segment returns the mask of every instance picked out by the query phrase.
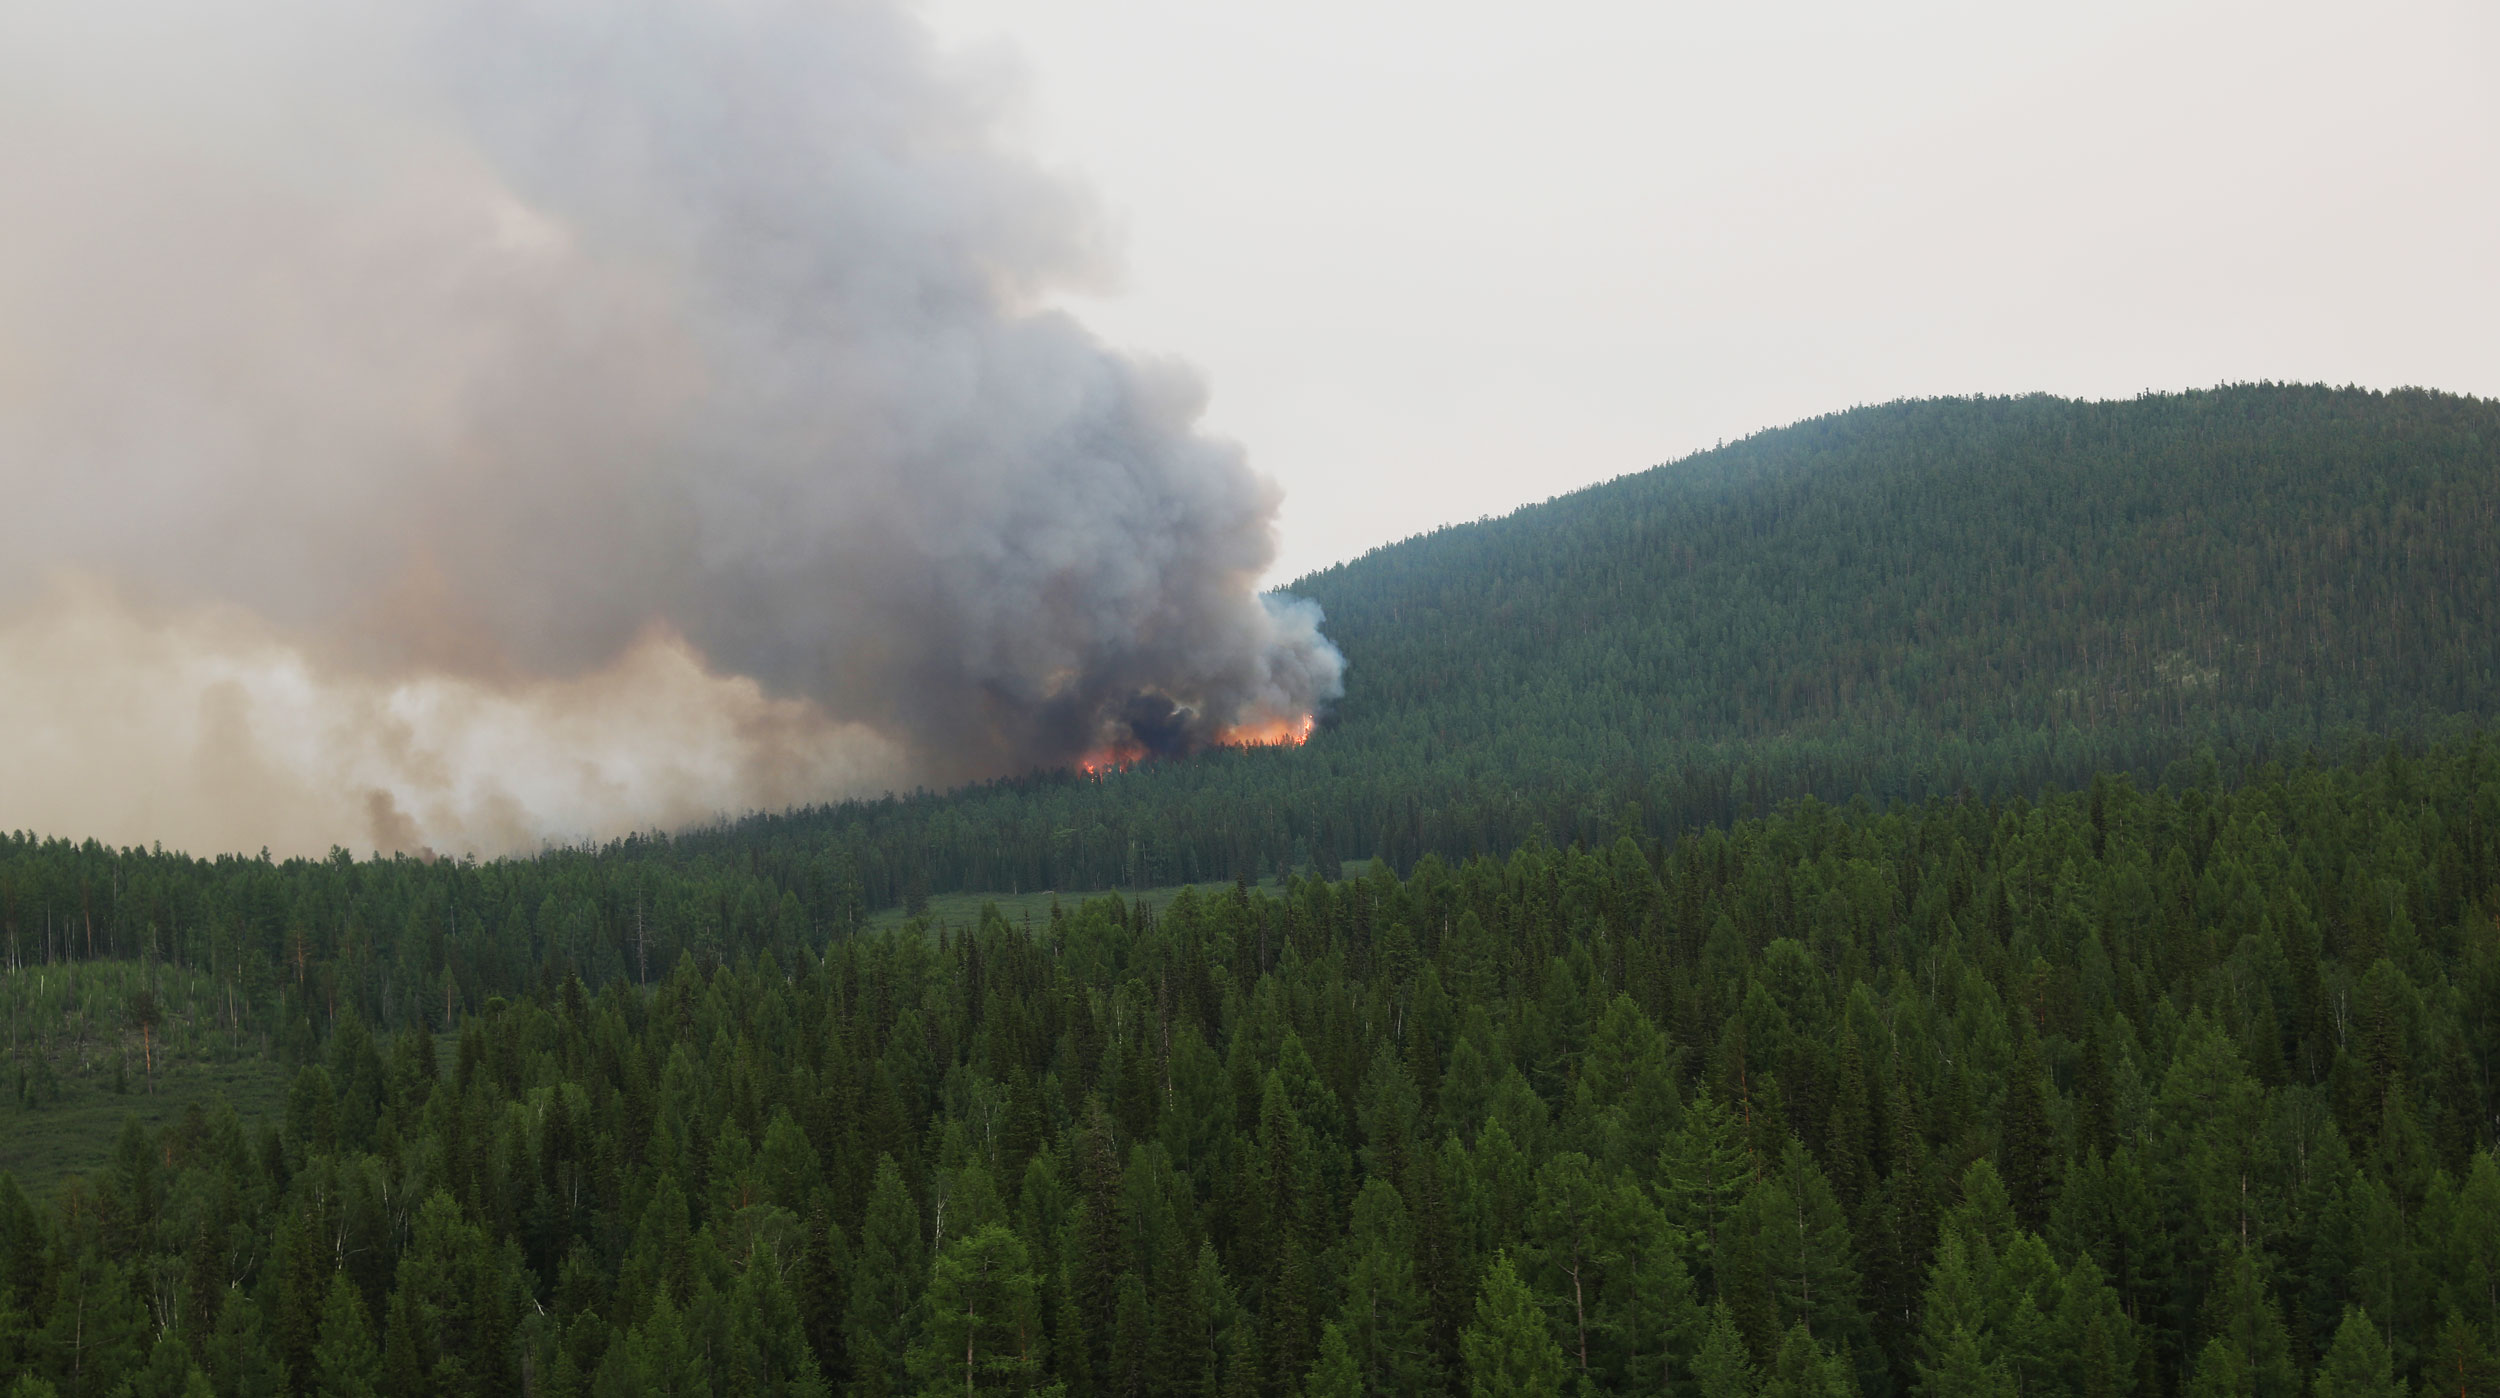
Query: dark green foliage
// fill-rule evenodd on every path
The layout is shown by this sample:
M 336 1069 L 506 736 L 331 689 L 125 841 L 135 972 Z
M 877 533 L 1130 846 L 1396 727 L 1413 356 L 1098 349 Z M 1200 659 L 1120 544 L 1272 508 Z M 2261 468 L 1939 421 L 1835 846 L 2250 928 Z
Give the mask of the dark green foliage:
M 274 1048 L 295 1059 L 350 1015 L 386 1030 L 435 1027 L 580 977 L 651 983 L 689 954 L 705 965 L 770 950 L 783 965 L 920 889 L 1073 890 L 1272 878 L 1369 854 L 1409 872 L 1422 857 L 1507 853 L 1539 830 L 1596 849 L 1768 813 L 1785 800 L 2027 795 L 2120 772 L 2197 787 L 2366 733 L 2414 738 L 2500 706 L 2500 403 L 2435 394 L 2255 385 L 2098 404 L 2034 398 L 1903 402 L 1818 418 L 1486 522 L 1446 528 L 1297 581 L 1349 658 L 1348 693 L 1304 748 L 1220 751 L 1094 778 L 1062 773 L 803 811 L 513 861 L 214 858 L 14 835 L 0 839 L 0 953 L 12 969 L 108 959 L 148 969 L 104 990 L 11 977 L 9 1099 L 39 1108 L 71 1073 L 102 1082 L 135 1063 L 134 1096 L 165 1067 Z M 2397 1053 L 2435 1089 L 2470 1080 L 2475 1048 L 2337 1016 L 2318 958 L 2359 971 L 2444 926 L 2373 896 L 2372 873 L 2310 870 L 2324 898 L 2205 930 L 2260 940 L 2289 983 L 2247 1035 L 2251 1072 L 2318 1075 L 2348 1054 L 2373 1109 Z M 2130 837 L 2087 812 L 2073 849 L 1982 878 L 1939 866 L 1972 938 L 2063 968 L 2097 937 L 2101 961 L 2171 973 L 2184 945 L 2131 956 L 2062 870 L 2126 858 Z M 1488 908 L 1382 924 L 1383 967 L 1434 964 L 1438 992 L 1471 1003 L 1513 946 Z M 1611 854 L 1556 915 L 1603 912 L 1618 939 L 1648 918 L 1672 919 L 1679 953 L 1696 959 L 1717 930 L 1679 905 L 1622 904 Z M 1781 933 L 1835 955 L 1864 936 L 1878 881 L 1857 871 L 1829 909 L 1787 908 Z M 2172 886 L 2166 855 L 2129 876 L 2126 915 L 2167 929 L 2208 895 Z M 1098 1090 L 1132 1133 L 1159 1107 L 1123 1038 Z M 2424 1154 L 2456 1173 L 2477 1127 L 2436 1110 L 2420 1121 Z M 1607 974 L 1649 1005 L 1669 968 L 1615 941 Z M 1788 1109 L 1819 1150 L 1834 1063 Z M 2035 1019 L 2072 1008 L 2062 989 L 2033 1005 L 2022 968 L 1992 968 Z M 364 1078 L 328 1129 L 362 1133 L 375 1086 Z M 2416 872 L 2448 903 L 2472 871 L 2432 861 Z M 1276 928 L 1235 970 L 1272 971 L 1290 936 Z M 1676 1009 L 1709 1018 L 1730 1008 L 1705 999 Z
M 788 868 L 821 867 L 799 896 L 810 917 L 839 926 L 852 894 L 889 908 L 913 889 L 1087 889 L 1249 878 L 1373 854 L 1404 870 L 1427 852 L 1451 859 L 1514 848 L 1540 827 L 1598 848 L 1628 828 L 1658 836 L 1765 811 L 1806 792 L 1832 800 L 2027 793 L 2124 770 L 2147 783 L 2209 748 L 2227 771 L 2363 732 L 2408 735 L 2500 707 L 2500 403 L 2433 393 L 2248 385 L 2106 403 L 2035 397 L 1898 402 L 1813 419 L 1513 513 L 1394 544 L 1289 585 L 1320 604 L 1349 663 L 1346 695 L 1306 748 L 1216 753 L 1092 779 L 1063 774 L 774 817 L 680 843 L 686 852 L 764 852 Z
M 324 1299 L 319 1340 L 312 1377 L 314 1387 L 326 1398 L 374 1398 L 379 1374 L 379 1357 L 365 1310 L 365 1304 L 344 1272 L 333 1273 Z
M 1527 1288 L 1523 1286 L 1506 1255 L 1497 1253 L 1486 1273 L 1477 1304 L 1476 1321 L 1465 1333 L 1462 1344 L 1468 1398 L 1539 1398 L 1564 1392 L 1570 1368 Z
M 1045 1348 L 1037 1281 L 1022 1241 L 1002 1223 L 989 1223 L 941 1248 L 927 1292 L 921 1339 L 909 1366 L 925 1392 L 969 1395 L 1033 1393 L 1043 1385 Z
M 1795 808 L 1666 844 L 1524 845 L 1513 855 L 1139 902 L 1096 898 L 1034 923 L 862 933 L 717 960 L 681 956 L 647 988 L 540 974 L 464 1016 L 456 1039 L 306 1019 L 280 1119 L 256 1134 L 229 1112 L 133 1122 L 45 1201 L 0 1178 L 0 1364 L 63 1393 L 613 1394 L 1073 1394 L 1495 1393 L 1789 1395 L 2485 1392 L 2500 1350 L 2500 1181 L 2488 1091 L 2500 1044 L 2500 748 L 2473 735 L 2443 746 L 2148 792 L 2121 778 L 2039 801 Z

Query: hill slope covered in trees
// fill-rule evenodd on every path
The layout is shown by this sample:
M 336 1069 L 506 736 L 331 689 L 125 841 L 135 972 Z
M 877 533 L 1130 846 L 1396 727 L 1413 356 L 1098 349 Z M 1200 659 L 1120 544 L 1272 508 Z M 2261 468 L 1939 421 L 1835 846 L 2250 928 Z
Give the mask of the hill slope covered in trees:
M 2492 1394 L 2500 1372 L 2500 1169 L 2491 1150 L 2500 1031 L 2500 752 L 2480 738 L 2348 769 L 2278 770 L 2245 787 L 2143 791 L 2110 779 L 2042 804 L 1942 801 L 1880 813 L 1815 805 L 1662 846 L 1524 847 L 1511 857 L 1181 897 L 1156 910 L 1108 896 L 1019 927 L 993 915 L 958 936 L 888 931 L 704 966 L 685 956 L 647 991 L 564 979 L 481 1007 L 443 1049 L 428 1024 L 379 1040 L 351 1013 L 279 1044 L 301 1064 L 273 1129 L 198 1110 L 156 1133 L 131 1122 L 109 1160 L 42 1209 L 0 1176 L 0 1367 L 81 1394 L 1023 1394 L 1041 1395 L 1702 1394 L 1717 1397 Z
M 2323 1372 L 2331 1394 L 2492 1393 L 2500 1383 L 2500 763 L 2492 739 L 2498 409 L 2453 397 L 2253 388 L 2108 405 L 2032 400 L 1899 404 L 1821 419 L 1494 521 L 1407 542 L 1307 580 L 1356 665 L 1345 705 L 1311 745 L 755 819 L 691 834 L 497 861 L 214 859 L 20 836 L 0 839 L 14 1138 L 61 1160 L 115 1092 L 178 1094 L 65 1180 L 0 1181 L 0 1379 L 76 1394 L 787 1393 L 1299 1394 L 1698 1391 L 1719 1397 L 2280 1392 Z M 867 929 L 865 912 L 917 888 L 1171 882 L 1239 875 L 1156 908 L 1113 896 L 955 929 Z M 288 1086 L 262 1127 L 205 1102 L 207 1085 L 249 1071 Z M 1269 875 L 1367 850 L 1387 856 L 1344 880 Z
M 728 845 L 838 847 L 879 906 L 916 890 L 1143 887 L 1274 871 L 1314 859 L 1498 853 L 1541 825 L 1560 840 L 1719 823 L 1810 791 L 1830 800 L 2046 790 L 2119 769 L 2151 781 L 2171 762 L 2208 750 L 2229 765 L 2367 734 L 2412 733 L 2500 709 L 2500 403 L 2430 393 L 2249 386 L 2094 404 L 2043 397 L 1901 402 L 1814 419 L 1488 521 L 1449 527 L 1299 580 L 1349 659 L 1348 694 L 1306 748 L 1208 755 L 1103 778 L 1041 777 L 937 797 L 861 803 L 744 823 L 720 835 Z

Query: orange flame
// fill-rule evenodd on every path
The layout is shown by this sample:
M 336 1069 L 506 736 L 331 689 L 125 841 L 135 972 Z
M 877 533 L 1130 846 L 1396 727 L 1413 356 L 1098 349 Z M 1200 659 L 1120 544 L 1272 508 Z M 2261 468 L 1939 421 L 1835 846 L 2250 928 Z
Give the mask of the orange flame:
M 1077 768 L 1087 776 L 1097 776 L 1108 770 L 1126 768 L 1142 760 L 1145 755 L 1144 748 L 1132 743 L 1121 743 L 1089 752 L 1077 761 Z
M 1221 731 L 1213 745 L 1221 747 L 1289 747 L 1303 745 L 1315 729 L 1315 715 L 1304 714 L 1297 717 L 1270 719 L 1230 726 Z M 1132 742 L 1119 742 L 1085 753 L 1076 763 L 1077 769 L 1089 777 L 1135 765 L 1148 755 L 1142 746 Z
M 1246 747 L 1288 747 L 1302 745 L 1315 729 L 1315 715 L 1304 714 L 1297 717 L 1273 719 L 1226 728 L 1217 740 L 1218 745 Z

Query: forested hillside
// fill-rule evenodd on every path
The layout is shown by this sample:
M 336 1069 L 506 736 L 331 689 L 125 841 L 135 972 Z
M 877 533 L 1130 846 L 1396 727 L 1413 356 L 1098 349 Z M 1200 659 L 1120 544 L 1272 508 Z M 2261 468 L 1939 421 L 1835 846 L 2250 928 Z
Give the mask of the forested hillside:
M 45 1203 L 0 1180 L 0 1369 L 66 1394 L 1044 1393 L 1079 1395 L 1632 1394 L 2490 1394 L 2500 1389 L 2500 1167 L 2492 1155 L 2500 1033 L 2500 748 L 2481 735 L 2416 754 L 2148 791 L 2116 778 L 2036 803 L 1943 799 L 1887 811 L 1816 804 L 1680 839 L 1518 852 L 1141 905 L 1106 896 L 1027 923 L 817 939 L 764 903 L 711 948 L 677 954 L 648 991 L 546 971 L 474 1007 L 445 1042 L 424 1017 L 377 1036 L 335 978 L 336 942 L 289 964 L 274 1048 L 300 1064 L 276 1129 L 205 1111 L 155 1134 L 132 1124 L 108 1163 Z M 456 872 L 345 863 L 302 874 L 355 907 L 404 882 L 424 927 L 530 865 Z M 720 868 L 646 895 L 747 905 L 753 876 Z M 540 871 L 561 939 L 568 864 Z M 166 932 L 136 873 L 119 896 Z
M 723 848 L 838 845 L 880 907 L 919 889 L 1089 889 L 1259 875 L 1310 860 L 1506 852 L 1540 824 L 1559 839 L 1603 839 L 1625 820 L 1653 835 L 1722 822 L 1810 792 L 1831 800 L 2035 792 L 2119 769 L 2153 781 L 2174 760 L 2207 748 L 2230 768 L 2363 734 L 2409 734 L 2500 711 L 2500 403 L 2429 393 L 2253 386 L 2091 404 L 2044 397 L 1894 403 L 1817 418 L 1490 521 L 1447 528 L 1297 581 L 1289 590 L 1319 601 L 1349 662 L 1347 695 L 1305 749 L 1210 755 L 1102 779 L 1039 778 L 941 797 L 868 803 L 750 822 L 721 833 Z
M 1443 530 L 1304 580 L 1351 660 L 1349 693 L 1310 743 L 798 812 L 514 860 L 206 858 L 24 835 L 0 837 L 10 1074 L 0 1120 L 28 1180 L 0 1180 L 0 1389 L 70 1394 L 1054 1392 L 1077 1398 L 1383 1393 L 2220 1394 L 2500 1394 L 2500 746 L 2500 405 L 2431 394 L 2253 387 L 2096 405 L 2031 399 L 1892 404 L 1818 419 L 1486 523 Z M 1045 915 L 875 929 L 870 913 L 956 888 L 1069 892 Z M 1215 881 L 1158 906 L 1078 891 Z

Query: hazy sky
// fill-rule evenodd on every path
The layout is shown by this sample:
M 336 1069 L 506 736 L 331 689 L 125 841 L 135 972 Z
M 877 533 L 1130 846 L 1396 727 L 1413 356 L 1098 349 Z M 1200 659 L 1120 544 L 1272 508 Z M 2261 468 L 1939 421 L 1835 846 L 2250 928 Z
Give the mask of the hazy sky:
M 2429 0 L 2375 4 L 1402 4 L 1301 0 L 1223 7 L 1154 0 L 930 0 L 923 12 L 973 59 L 1022 73 L 1023 125 L 1044 159 L 1090 183 L 1124 237 L 1124 279 L 1069 303 L 1113 342 L 1194 363 L 1213 388 L 1209 422 L 1287 488 L 1279 580 L 1433 525 L 1514 506 L 1805 415 L 1907 395 L 2038 390 L 2097 397 L 2266 377 L 2500 392 L 2500 5 Z

